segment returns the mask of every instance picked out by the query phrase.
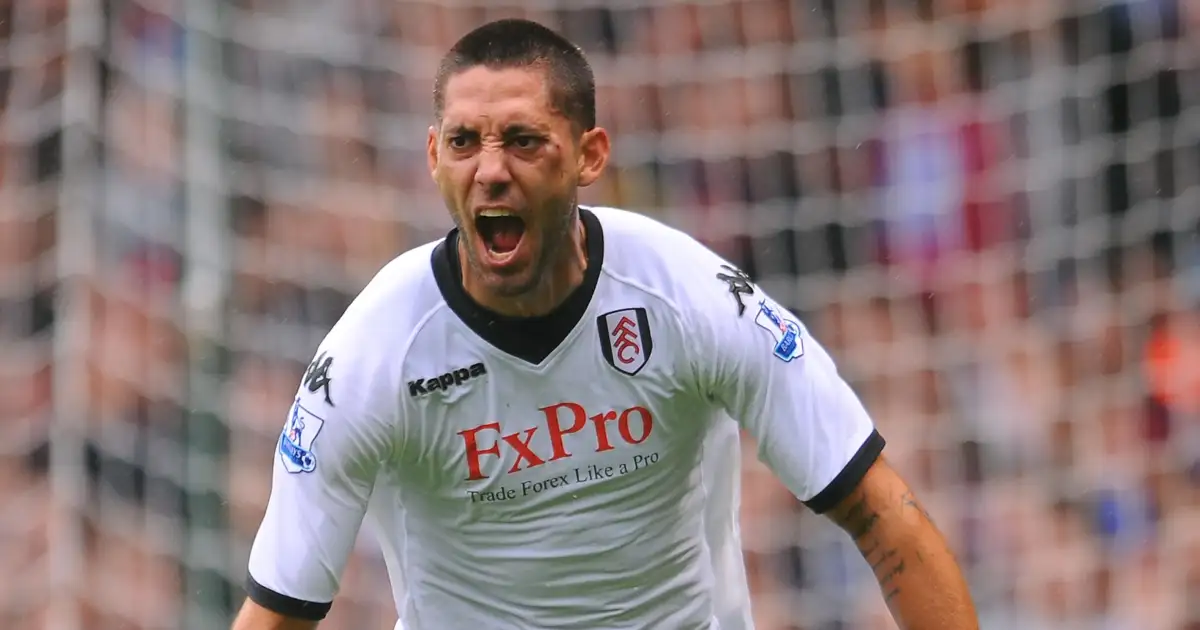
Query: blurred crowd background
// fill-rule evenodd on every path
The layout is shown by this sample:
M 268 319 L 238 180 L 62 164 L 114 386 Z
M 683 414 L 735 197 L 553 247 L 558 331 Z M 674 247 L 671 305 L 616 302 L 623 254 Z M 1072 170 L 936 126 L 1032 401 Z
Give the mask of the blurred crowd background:
M 988 630 L 1200 630 L 1200 73 L 1200 3 L 1193 0 L 582 0 L 422 2 L 387 0 L 0 0 L 0 629 L 17 630 L 220 628 L 240 601 L 246 554 L 268 496 L 274 444 L 305 363 L 352 297 L 391 256 L 444 234 L 450 223 L 425 170 L 424 148 L 435 62 L 456 38 L 488 18 L 525 15 L 554 25 L 586 49 L 597 71 L 600 119 L 615 135 L 615 166 L 585 201 L 632 208 L 686 229 L 738 264 L 801 316 L 832 352 L 889 439 L 888 456 L 910 479 L 963 560 Z M 759 630 L 890 629 L 872 577 L 844 534 L 807 512 L 757 463 L 746 445 L 742 521 Z M 395 619 L 382 563 L 367 532 L 325 628 L 387 629 Z

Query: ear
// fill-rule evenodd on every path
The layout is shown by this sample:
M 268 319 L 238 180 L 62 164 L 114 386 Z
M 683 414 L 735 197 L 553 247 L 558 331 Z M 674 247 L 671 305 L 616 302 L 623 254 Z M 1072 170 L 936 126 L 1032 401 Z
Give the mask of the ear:
M 605 129 L 600 127 L 596 127 L 583 133 L 580 140 L 580 151 L 578 160 L 579 176 L 579 186 L 586 187 L 597 181 L 602 174 L 606 166 L 610 155 L 611 147 L 609 135 Z
M 430 126 L 428 131 L 427 146 L 427 162 L 431 178 L 436 182 L 437 177 L 438 159 L 438 151 L 439 145 L 437 128 Z

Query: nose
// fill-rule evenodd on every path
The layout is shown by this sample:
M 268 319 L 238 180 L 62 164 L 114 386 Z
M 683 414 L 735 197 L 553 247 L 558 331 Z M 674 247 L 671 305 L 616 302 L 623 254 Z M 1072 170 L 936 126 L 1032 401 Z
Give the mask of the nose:
M 505 150 L 499 147 L 485 147 L 479 152 L 477 167 L 475 173 L 475 182 L 486 190 L 491 197 L 503 192 L 511 182 L 511 174 L 508 169 Z

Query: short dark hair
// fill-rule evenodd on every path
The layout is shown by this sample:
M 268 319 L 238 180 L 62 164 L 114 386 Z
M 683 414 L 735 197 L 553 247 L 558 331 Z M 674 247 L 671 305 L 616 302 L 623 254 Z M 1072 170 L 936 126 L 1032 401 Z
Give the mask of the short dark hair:
M 501 19 L 478 27 L 459 39 L 441 61 L 435 80 L 433 93 L 435 118 L 440 121 L 443 113 L 446 84 L 451 77 L 458 73 L 477 66 L 499 69 L 543 66 L 548 76 L 551 104 L 556 110 L 567 118 L 583 132 L 596 126 L 595 87 L 594 74 L 582 50 L 563 36 L 537 22 L 521 19 Z

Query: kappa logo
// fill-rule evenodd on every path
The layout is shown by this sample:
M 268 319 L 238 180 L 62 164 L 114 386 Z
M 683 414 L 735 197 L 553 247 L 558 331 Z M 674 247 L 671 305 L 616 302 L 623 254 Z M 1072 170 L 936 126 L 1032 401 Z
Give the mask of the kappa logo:
M 436 376 L 424 379 L 417 379 L 408 382 L 410 396 L 415 397 L 423 396 L 436 391 L 443 391 L 462 384 L 470 380 L 486 375 L 487 371 L 485 365 L 480 362 L 465 368 L 461 368 Z
M 754 290 L 753 285 L 748 275 L 739 269 L 723 263 L 720 267 L 725 271 L 716 273 L 717 279 L 727 284 L 729 288 L 729 293 L 734 296 L 737 305 L 739 318 L 743 315 L 745 310 L 745 305 L 742 298 L 743 295 L 754 295 Z
M 283 466 L 290 473 L 306 473 L 314 471 L 317 463 L 312 446 L 325 421 L 302 406 L 297 398 L 280 437 L 278 448 Z
M 609 312 L 598 317 L 597 323 L 603 356 L 610 366 L 627 375 L 636 375 L 645 365 L 651 356 L 653 348 L 653 341 L 646 310 L 640 307 Z
M 321 352 L 308 366 L 301 380 L 310 393 L 315 393 L 319 390 L 323 390 L 325 402 L 334 407 L 330 395 L 330 388 L 331 378 L 329 373 L 334 357 L 328 356 L 326 352 Z
M 803 331 L 799 324 L 793 320 L 785 318 L 781 312 L 767 304 L 766 300 L 760 300 L 759 305 L 759 312 L 755 318 L 755 323 L 770 332 L 776 343 L 772 353 L 782 361 L 789 362 L 804 355 Z

